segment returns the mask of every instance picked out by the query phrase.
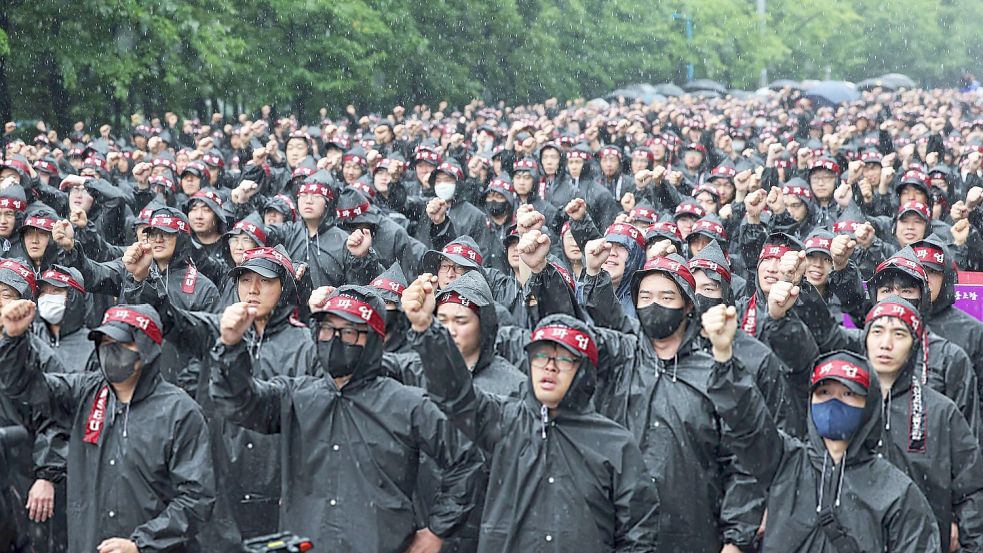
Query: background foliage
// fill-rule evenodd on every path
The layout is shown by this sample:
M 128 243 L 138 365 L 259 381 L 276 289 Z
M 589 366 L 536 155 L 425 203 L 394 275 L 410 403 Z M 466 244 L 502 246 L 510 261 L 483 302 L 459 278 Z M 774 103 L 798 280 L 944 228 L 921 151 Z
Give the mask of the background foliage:
M 604 95 L 615 87 L 636 82 L 684 82 L 686 63 L 694 63 L 696 77 L 711 77 L 734 88 L 755 89 L 762 67 L 768 66 L 770 78 L 826 78 L 858 80 L 888 72 L 903 72 L 925 85 L 953 86 L 963 70 L 978 72 L 983 66 L 974 56 L 983 52 L 983 1 L 971 0 L 769 0 L 766 22 L 755 13 L 755 0 L 675 0 L 652 2 L 631 0 L 107 0 L 4 0 L 0 13 L 0 120 L 44 118 L 63 130 L 76 120 L 121 121 L 136 110 L 149 114 L 174 109 L 189 117 L 223 105 L 227 115 L 268 103 L 313 120 L 322 106 L 335 113 L 350 102 L 362 109 L 441 100 L 462 104 L 475 97 L 512 103 Z M 693 39 L 685 37 L 683 19 L 672 14 L 693 19 Z

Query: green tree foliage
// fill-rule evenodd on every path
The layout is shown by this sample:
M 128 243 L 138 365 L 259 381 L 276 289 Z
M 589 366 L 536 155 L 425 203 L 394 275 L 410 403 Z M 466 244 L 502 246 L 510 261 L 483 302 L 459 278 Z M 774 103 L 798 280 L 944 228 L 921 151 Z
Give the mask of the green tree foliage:
M 697 77 L 713 78 L 735 88 L 755 89 L 763 66 L 773 78 L 840 78 L 854 81 L 888 72 L 903 72 L 928 85 L 952 84 L 961 72 L 981 68 L 983 4 L 980 0 L 818 0 L 814 2 L 769 1 L 765 21 L 755 11 L 755 0 L 671 0 L 659 3 L 630 0 L 309 0 L 89 0 L 85 2 L 6 0 L 0 14 L 0 117 L 45 118 L 64 130 L 73 120 L 121 120 L 135 111 L 159 114 L 168 109 L 205 116 L 206 108 L 255 109 L 264 102 L 314 118 L 322 105 L 336 112 L 350 102 L 367 109 L 403 103 L 465 102 L 472 98 L 517 103 L 549 98 L 593 97 L 634 82 L 683 82 L 686 64 L 693 63 Z M 693 38 L 685 37 L 684 18 L 692 20 Z

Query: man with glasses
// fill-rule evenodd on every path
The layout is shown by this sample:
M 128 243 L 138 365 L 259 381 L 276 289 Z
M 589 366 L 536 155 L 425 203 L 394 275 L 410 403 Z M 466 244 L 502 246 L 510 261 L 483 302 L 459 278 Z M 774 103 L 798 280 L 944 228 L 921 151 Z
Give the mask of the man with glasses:
M 210 396 L 229 421 L 258 433 L 281 435 L 282 490 L 280 527 L 308 537 L 326 551 L 389 552 L 393 551 L 438 552 L 444 539 L 455 534 L 475 506 L 476 480 L 481 464 L 481 454 L 452 428 L 448 420 L 420 389 L 404 386 L 382 374 L 385 328 L 385 307 L 382 299 L 367 287 L 343 286 L 324 297 L 312 298 L 317 359 L 305 373 L 320 376 L 278 376 L 265 380 L 253 375 L 254 355 L 243 338 L 259 316 L 258 306 L 243 301 L 227 308 L 220 322 L 220 336 L 210 355 L 215 368 L 211 376 Z M 440 468 L 440 490 L 422 528 L 415 519 L 413 505 L 421 452 L 434 459 Z
M 482 520 L 478 552 L 551 550 L 618 551 L 655 551 L 658 538 L 658 495 L 632 435 L 623 427 L 596 413 L 591 402 L 596 384 L 599 359 L 592 332 L 581 322 L 564 314 L 546 317 L 537 325 L 526 347 L 531 367 L 523 398 L 505 398 L 482 391 L 446 326 L 435 319 L 434 312 L 438 308 L 437 277 L 427 273 L 415 281 L 402 295 L 402 306 L 411 324 L 410 341 L 423 359 L 429 393 L 454 424 L 490 456 L 490 480 Z
M 839 215 L 839 207 L 834 199 L 834 194 L 839 183 L 840 166 L 833 158 L 821 157 L 812 162 L 808 174 L 808 182 L 816 203 L 815 225 L 818 227 L 831 228 Z

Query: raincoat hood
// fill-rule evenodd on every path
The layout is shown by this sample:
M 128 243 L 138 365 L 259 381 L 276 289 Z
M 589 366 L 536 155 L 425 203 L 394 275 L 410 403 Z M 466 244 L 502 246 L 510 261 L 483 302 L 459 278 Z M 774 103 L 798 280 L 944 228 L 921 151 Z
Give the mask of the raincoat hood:
M 545 317 L 537 324 L 530 337 L 530 341 L 526 348 L 527 352 L 531 345 L 539 341 L 560 341 L 556 338 L 550 337 L 552 332 L 551 327 L 568 328 L 576 331 L 587 337 L 589 341 L 584 349 L 577 348 L 564 344 L 565 348 L 578 355 L 582 360 L 568 390 L 558 406 L 559 411 L 585 412 L 594 411 L 592 400 L 597 383 L 596 348 L 596 340 L 593 333 L 587 325 L 578 319 L 564 314 L 556 314 Z M 539 402 L 535 397 L 531 369 L 528 378 L 528 390 L 527 401 L 532 402 L 535 409 L 539 410 Z M 591 358 L 590 349 L 593 349 L 593 358 Z
M 936 315 L 953 306 L 955 299 L 955 288 L 958 278 L 954 259 L 944 239 L 937 234 L 933 233 L 925 239 L 912 244 L 916 256 L 926 268 L 930 268 L 943 273 L 943 280 L 941 289 L 932 306 L 932 316 Z M 941 252 L 941 259 L 936 258 Z
M 312 325 L 315 341 L 317 341 L 318 324 L 327 314 L 336 315 L 357 324 L 368 324 L 370 328 L 366 335 L 366 342 L 358 361 L 351 375 L 351 379 L 346 387 L 373 379 L 381 374 L 384 336 L 376 328 L 381 325 L 384 331 L 385 304 L 371 287 L 352 285 L 346 285 L 340 287 L 328 297 L 327 310 L 313 314 L 314 325 Z M 352 307 L 352 303 L 344 300 L 352 300 L 362 303 L 367 310 L 360 310 Z M 332 304 L 338 305 L 332 309 Z M 328 374 L 326 368 L 323 374 Z M 336 303 L 331 301 L 337 299 Z
M 495 302 L 490 288 L 485 278 L 477 272 L 471 271 L 461 276 L 437 294 L 436 301 L 438 306 L 452 294 L 457 294 L 464 299 L 473 303 L 479 308 L 480 330 L 481 345 L 479 359 L 471 371 L 476 372 L 491 364 L 496 354 L 495 348 L 499 325 Z
M 78 269 L 61 265 L 52 265 L 41 274 L 40 282 L 67 289 L 65 312 L 60 325 L 60 336 L 66 336 L 85 326 L 85 319 L 87 310 L 84 284 L 84 280 Z

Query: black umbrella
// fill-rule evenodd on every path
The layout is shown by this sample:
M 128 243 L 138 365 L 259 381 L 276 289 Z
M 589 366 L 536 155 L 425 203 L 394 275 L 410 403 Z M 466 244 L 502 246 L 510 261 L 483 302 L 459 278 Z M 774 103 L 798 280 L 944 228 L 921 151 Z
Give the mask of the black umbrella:
M 666 83 L 662 84 L 656 85 L 653 88 L 656 93 L 666 96 L 681 96 L 685 94 L 685 91 L 677 85 L 670 83 Z
M 888 90 L 896 90 L 896 88 L 891 82 L 882 80 L 881 78 L 872 78 L 870 79 L 866 79 L 857 83 L 856 88 L 861 91 L 872 90 L 879 87 Z
M 767 85 L 767 88 L 774 90 L 781 90 L 787 87 L 793 89 L 801 89 L 801 84 L 797 81 L 786 79 L 781 79 L 773 81 Z
M 683 87 L 683 89 L 688 92 L 707 91 L 715 92 L 719 94 L 726 94 L 728 88 L 718 82 L 708 79 L 697 79 L 686 83 Z
M 855 85 L 845 81 L 821 81 L 805 89 L 806 96 L 814 100 L 817 104 L 822 105 L 835 106 L 847 102 L 857 100 L 860 96 Z
M 889 83 L 896 88 L 908 88 L 910 89 L 917 88 L 917 83 L 912 79 L 904 74 L 896 73 L 890 73 L 878 77 L 884 82 Z

